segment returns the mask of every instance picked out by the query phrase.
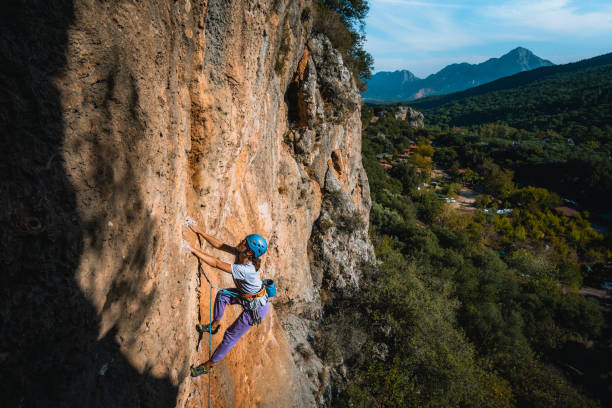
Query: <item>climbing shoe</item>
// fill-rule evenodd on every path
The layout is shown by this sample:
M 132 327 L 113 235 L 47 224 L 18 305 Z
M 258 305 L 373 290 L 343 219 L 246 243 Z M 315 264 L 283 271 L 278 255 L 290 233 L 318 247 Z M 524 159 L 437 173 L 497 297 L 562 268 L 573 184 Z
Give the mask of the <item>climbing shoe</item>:
M 208 333 L 215 334 L 217 333 L 220 326 L 215 327 L 217 328 L 212 329 L 212 322 L 206 325 L 202 324 L 197 324 L 196 326 L 196 330 L 201 334 Z
M 201 364 L 195 367 L 191 366 L 190 369 L 191 373 L 191 377 L 197 377 L 204 374 L 208 374 L 209 370 L 204 367 L 204 364 Z

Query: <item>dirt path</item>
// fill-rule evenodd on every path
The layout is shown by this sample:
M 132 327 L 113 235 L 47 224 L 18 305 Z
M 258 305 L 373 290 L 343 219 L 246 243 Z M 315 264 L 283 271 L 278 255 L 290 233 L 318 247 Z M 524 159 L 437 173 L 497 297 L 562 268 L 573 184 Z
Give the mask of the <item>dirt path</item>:
M 592 296 L 602 299 L 612 299 L 612 298 L 608 293 L 606 290 L 590 287 L 584 286 L 579 289 L 579 293 L 585 296 L 589 295 Z
M 451 202 L 451 207 L 460 211 L 467 212 L 475 212 L 477 209 L 473 205 L 478 194 L 474 191 L 468 187 L 462 186 L 460 192 L 456 198 L 456 202 Z M 445 184 L 450 182 L 451 178 L 445 170 L 438 168 L 431 171 L 431 179 L 436 181 L 440 181 Z
M 467 212 L 473 212 L 477 210 L 473 205 L 478 194 L 471 189 L 466 187 L 462 187 L 460 192 L 456 199 L 456 202 L 450 204 L 456 209 Z

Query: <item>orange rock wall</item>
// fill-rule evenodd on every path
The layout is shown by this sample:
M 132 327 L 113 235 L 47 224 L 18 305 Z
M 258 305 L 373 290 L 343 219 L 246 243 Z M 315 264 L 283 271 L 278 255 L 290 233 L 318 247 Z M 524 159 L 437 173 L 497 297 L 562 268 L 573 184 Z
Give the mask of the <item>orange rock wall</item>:
M 320 283 L 314 279 L 309 241 L 319 216 L 327 182 L 336 183 L 367 221 L 369 192 L 361 161 L 359 93 L 337 53 L 328 61 L 329 44 L 311 39 L 313 4 L 304 0 L 254 1 L 128 1 L 106 2 L 83 0 L 75 2 L 73 23 L 67 29 L 66 66 L 52 78 L 60 96 L 65 133 L 61 148 L 62 164 L 75 195 L 76 205 L 83 229 L 83 245 L 75 275 L 76 283 L 99 317 L 98 339 L 110 338 L 136 372 L 167 381 L 176 389 L 176 406 L 204 407 L 207 399 L 207 377 L 189 378 L 189 367 L 208 358 L 207 337 L 198 348 L 194 324 L 209 320 L 209 287 L 198 275 L 196 258 L 181 249 L 185 218 L 190 215 L 209 233 L 233 245 L 250 232 L 260 233 L 269 241 L 269 250 L 263 259 L 262 276 L 276 280 L 278 294 L 270 313 L 261 325 L 252 329 L 214 370 L 212 381 L 212 407 L 307 407 L 322 404 L 320 379 L 326 369 L 317 362 L 319 373 L 306 375 L 294 355 L 295 337 L 289 336 L 283 324 L 289 315 L 314 320 L 321 314 Z M 346 93 L 331 112 L 319 82 L 324 74 Z M 231 287 L 232 279 L 207 267 L 205 272 L 217 286 Z M 204 244 L 203 250 L 231 263 L 231 258 Z M 224 318 L 228 325 L 241 310 L 233 306 Z M 354 284 L 355 276 L 343 278 L 344 286 Z M 300 120 L 293 120 L 291 110 L 300 112 Z M 310 142 L 299 150 L 296 146 L 307 138 Z M 186 237 L 195 246 L 195 237 L 187 232 Z M 213 347 L 220 341 L 221 335 L 213 337 Z M 100 374 L 99 382 L 111 375 Z

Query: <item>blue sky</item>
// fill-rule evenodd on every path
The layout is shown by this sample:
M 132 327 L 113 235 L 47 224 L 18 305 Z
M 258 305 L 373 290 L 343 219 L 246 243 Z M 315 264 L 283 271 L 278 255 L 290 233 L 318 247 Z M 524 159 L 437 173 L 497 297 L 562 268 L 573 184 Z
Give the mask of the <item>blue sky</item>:
M 491 57 L 498 57 L 519 46 L 526 47 L 540 57 L 561 64 L 612 52 L 612 0 L 537 0 L 525 1 L 489 0 L 447 0 L 370 0 L 370 11 L 366 21 L 366 49 L 374 56 L 375 72 L 407 69 L 422 78 L 438 71 L 448 64 L 459 62 L 480 63 Z

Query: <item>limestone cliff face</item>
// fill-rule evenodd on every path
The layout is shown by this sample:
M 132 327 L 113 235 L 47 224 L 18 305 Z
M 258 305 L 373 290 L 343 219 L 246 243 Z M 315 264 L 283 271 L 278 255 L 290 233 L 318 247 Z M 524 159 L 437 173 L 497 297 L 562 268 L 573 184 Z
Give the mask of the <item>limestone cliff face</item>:
M 3 241 L 15 236 L 41 247 L 42 270 L 56 270 L 66 280 L 46 292 L 53 315 L 67 315 L 66 330 L 49 328 L 48 339 L 63 339 L 57 362 L 48 357 L 41 364 L 49 369 L 59 365 L 65 378 L 49 391 L 42 378 L 32 377 L 23 369 L 25 384 L 42 384 L 42 399 L 100 406 L 202 406 L 207 402 L 207 376 L 191 380 L 188 367 L 209 357 L 206 337 L 199 346 L 194 324 L 209 321 L 209 287 L 198 275 L 196 258 L 180 248 L 183 238 L 197 246 L 197 239 L 183 227 L 186 216 L 194 217 L 203 228 L 229 244 L 255 231 L 267 238 L 270 247 L 263 259 L 262 276 L 275 280 L 279 292 L 268 317 L 246 335 L 214 371 L 212 377 L 212 402 L 214 407 L 306 407 L 326 404 L 338 369 L 317 358 L 310 343 L 325 303 L 336 294 L 348 294 L 359 286 L 360 267 L 375 260 L 367 234 L 367 218 L 370 205 L 367 179 L 361 164 L 360 96 L 341 58 L 324 36 L 311 35 L 313 7 L 310 1 L 129 1 L 107 2 L 80 0 L 51 9 L 42 3 L 34 15 L 42 30 L 55 33 L 44 44 L 59 60 L 45 75 L 32 71 L 14 82 L 13 94 L 38 100 L 40 112 L 51 112 L 27 133 L 50 134 L 39 158 L 28 152 L 25 142 L 16 141 L 9 154 L 27 157 L 14 173 L 41 172 L 39 193 L 30 193 L 16 180 L 6 188 L 26 198 L 1 220 L 14 227 L 2 237 Z M 32 51 L 17 35 L 7 38 L 23 50 L 14 60 L 41 70 L 45 59 L 27 60 Z M 47 89 L 51 97 L 41 100 L 19 90 L 19 83 L 31 77 L 34 89 Z M 4 345 L 15 367 L 32 361 L 18 345 Z M 232 286 L 231 278 L 206 267 L 205 273 L 218 286 Z M 9 275 L 22 285 L 19 261 L 13 256 Z M 229 324 L 241 311 L 235 306 L 223 318 Z M 232 260 L 204 244 L 203 250 L 228 261 Z M 39 195 L 46 197 L 46 211 L 34 205 Z M 17 316 L 18 301 L 3 317 Z M 18 104 L 2 112 L 22 111 L 30 110 Z M 15 118 L 14 137 L 24 132 Z M 54 306 L 57 296 L 74 300 Z M 23 223 L 35 232 L 23 234 Z M 213 338 L 213 347 L 222 339 L 219 334 Z M 40 345 L 53 353 L 53 344 Z M 65 245 L 55 239 L 64 235 Z

